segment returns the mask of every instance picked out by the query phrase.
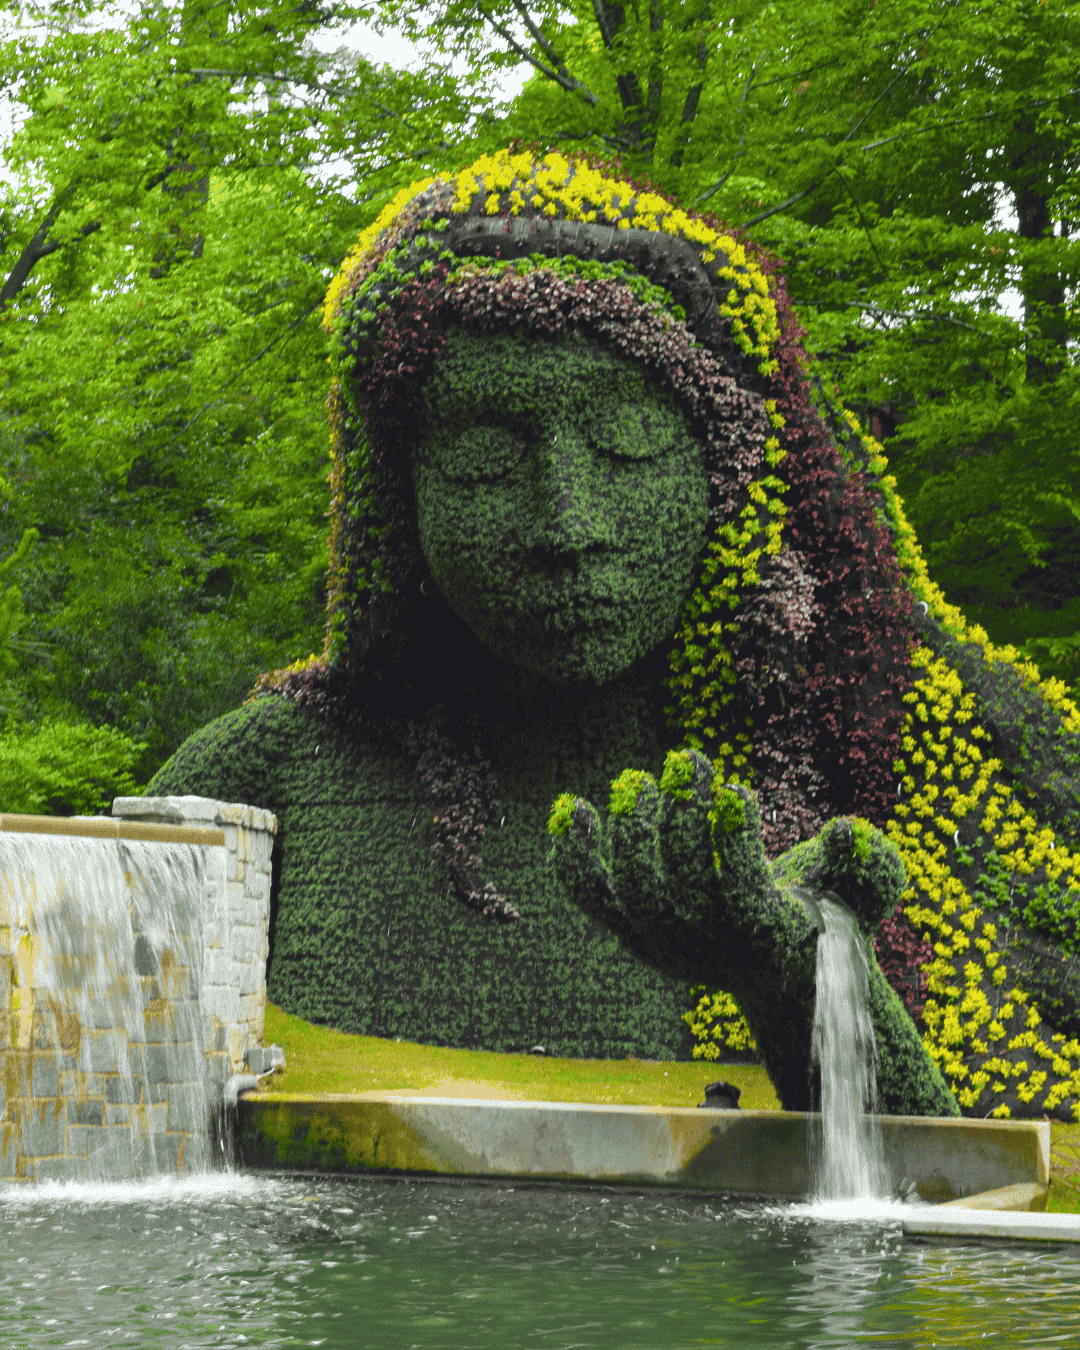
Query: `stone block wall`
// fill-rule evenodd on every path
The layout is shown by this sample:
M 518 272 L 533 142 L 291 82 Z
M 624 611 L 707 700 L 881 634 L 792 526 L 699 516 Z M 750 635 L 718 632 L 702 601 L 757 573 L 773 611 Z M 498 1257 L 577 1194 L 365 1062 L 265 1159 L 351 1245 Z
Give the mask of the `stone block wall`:
M 272 848 L 277 818 L 263 809 L 193 796 L 114 798 L 112 815 L 130 823 L 222 830 L 226 844 L 208 878 L 204 912 L 200 1004 L 204 1020 L 204 1038 L 213 1081 L 222 1084 L 230 1074 L 243 1072 L 246 1049 L 262 1043 L 266 988 Z
M 262 1041 L 274 816 L 256 809 L 199 799 L 117 799 L 114 818 L 64 819 L 0 815 L 0 1180 L 118 1179 L 155 1173 L 201 1170 L 207 1163 L 211 1117 L 227 1076 L 243 1070 L 245 1051 Z

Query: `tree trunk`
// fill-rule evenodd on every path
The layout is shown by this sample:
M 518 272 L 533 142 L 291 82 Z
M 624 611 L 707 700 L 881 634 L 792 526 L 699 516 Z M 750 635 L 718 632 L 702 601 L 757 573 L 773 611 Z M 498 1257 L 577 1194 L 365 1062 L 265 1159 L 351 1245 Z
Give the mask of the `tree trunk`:
M 1052 382 L 1064 368 L 1068 327 L 1065 309 L 1065 290 L 1060 274 L 1040 266 L 1025 263 L 1020 281 L 1026 333 L 1026 378 L 1032 384 Z M 1033 124 L 1017 126 L 1022 147 L 1013 160 L 1013 192 L 1018 221 L 1018 233 L 1021 239 L 1033 242 L 1053 238 L 1053 222 L 1050 209 L 1050 196 L 1053 190 L 1051 167 L 1047 159 L 1046 144 Z

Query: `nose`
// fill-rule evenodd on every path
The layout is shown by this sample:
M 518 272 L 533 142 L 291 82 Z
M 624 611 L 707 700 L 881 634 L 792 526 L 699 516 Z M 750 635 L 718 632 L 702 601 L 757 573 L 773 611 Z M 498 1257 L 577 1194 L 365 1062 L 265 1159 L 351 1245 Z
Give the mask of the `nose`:
M 612 541 L 610 504 L 607 500 L 604 465 L 584 434 L 564 426 L 552 431 L 535 453 L 535 494 L 533 544 L 534 550 L 563 560 L 608 547 Z

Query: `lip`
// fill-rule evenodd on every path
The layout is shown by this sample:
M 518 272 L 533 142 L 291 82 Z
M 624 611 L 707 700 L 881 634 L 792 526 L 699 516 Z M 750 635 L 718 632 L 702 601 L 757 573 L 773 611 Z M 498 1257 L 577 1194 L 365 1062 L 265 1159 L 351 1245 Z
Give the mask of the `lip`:
M 574 631 L 597 624 L 609 624 L 622 620 L 630 607 L 627 602 L 621 602 L 610 597 L 576 596 L 564 601 L 530 606 L 516 612 L 515 616 L 519 621 L 532 618 L 546 628 L 559 619 L 565 621 L 559 626 L 561 631 Z

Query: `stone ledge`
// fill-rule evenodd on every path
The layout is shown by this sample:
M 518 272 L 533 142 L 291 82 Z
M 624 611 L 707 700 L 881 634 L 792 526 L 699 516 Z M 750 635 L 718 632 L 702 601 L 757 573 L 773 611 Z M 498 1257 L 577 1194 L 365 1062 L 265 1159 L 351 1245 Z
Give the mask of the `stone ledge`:
M 1022 1212 L 1027 1211 L 1045 1211 L 1049 1186 L 1037 1183 L 1016 1184 L 945 1202 L 944 1208 L 960 1207 L 977 1210 Z
M 384 1171 L 621 1182 L 795 1199 L 805 1197 L 810 1187 L 810 1116 L 800 1113 L 480 1100 L 385 1094 L 291 1094 L 263 1092 L 245 1094 L 238 1102 L 238 1155 L 251 1168 L 313 1167 L 350 1172 Z M 1044 1122 L 982 1121 L 884 1116 L 885 1157 L 895 1191 L 915 1189 L 924 1200 L 941 1201 L 1015 1185 L 1048 1185 L 1050 1126 Z
M 997 1239 L 1002 1240 L 1080 1242 L 1080 1215 L 1024 1212 L 997 1212 L 942 1204 L 918 1210 L 903 1218 L 902 1224 L 904 1235 Z
M 114 816 L 129 818 L 149 817 L 161 823 L 197 821 L 220 827 L 232 826 L 272 834 L 276 832 L 276 818 L 270 811 L 241 803 L 228 803 L 195 796 L 162 796 L 158 797 L 118 797 L 113 800 L 112 811 Z
M 0 831 L 67 836 L 120 839 L 136 841 L 224 846 L 226 842 L 224 831 L 220 829 L 117 820 L 107 817 L 52 817 L 1 813 L 0 818 Z

